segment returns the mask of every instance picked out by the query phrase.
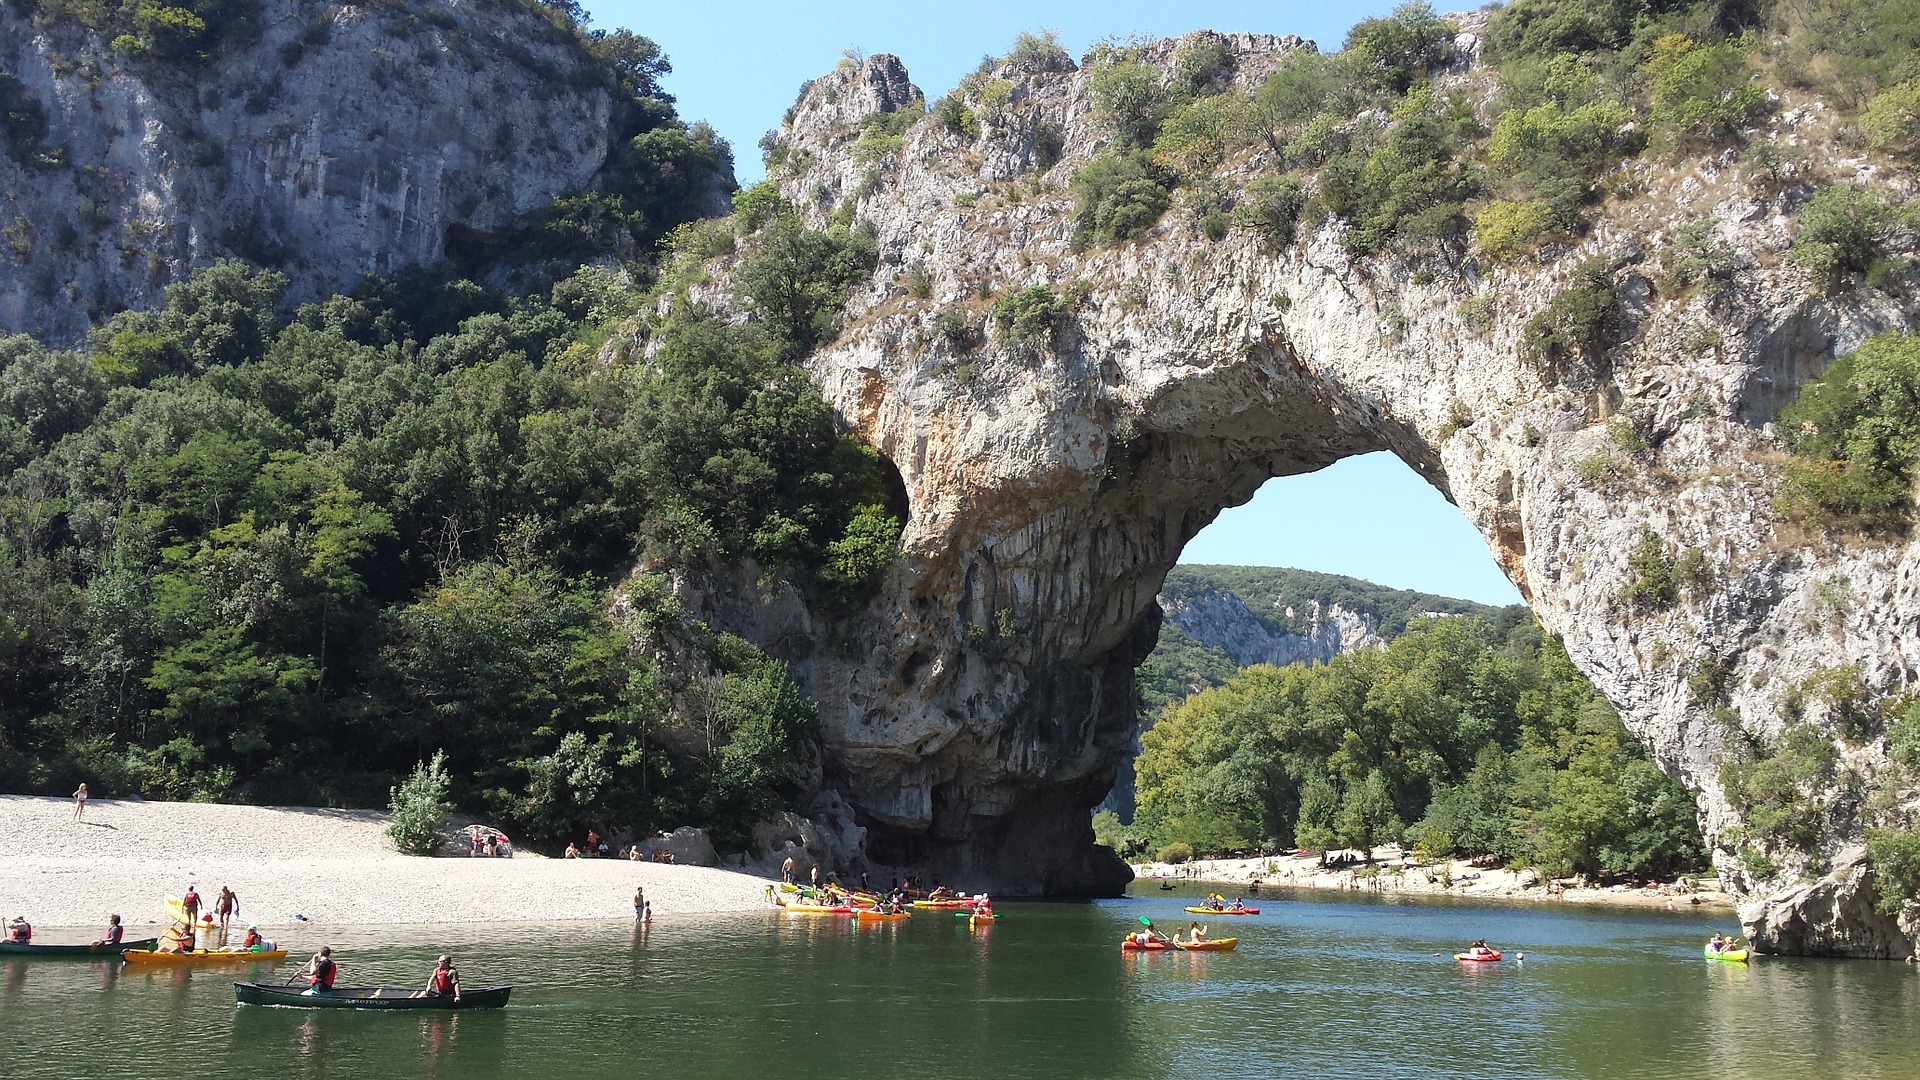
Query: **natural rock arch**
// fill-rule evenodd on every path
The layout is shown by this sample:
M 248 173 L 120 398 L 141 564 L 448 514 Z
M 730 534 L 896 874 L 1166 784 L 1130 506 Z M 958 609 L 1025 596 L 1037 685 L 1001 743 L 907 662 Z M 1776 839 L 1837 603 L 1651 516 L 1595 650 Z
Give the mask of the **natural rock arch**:
M 1534 611 L 1667 770 L 1696 794 L 1717 866 L 1737 892 L 1772 888 L 1741 869 L 1728 832 L 1738 823 L 1717 778 L 1729 726 L 1688 685 L 1694 671 L 1720 672 L 1716 692 L 1747 736 L 1765 740 L 1783 727 L 1782 701 L 1799 678 L 1854 663 L 1870 693 L 1912 685 L 1920 653 L 1914 548 L 1783 539 L 1770 499 L 1778 451 L 1762 425 L 1830 355 L 1907 318 L 1879 294 L 1819 300 L 1783 259 L 1792 226 L 1736 173 L 1707 164 L 1647 171 L 1638 198 L 1609 208 L 1585 242 L 1550 261 L 1489 268 L 1463 253 L 1350 260 L 1332 222 L 1276 255 L 1239 230 L 1214 243 L 1171 213 L 1141 242 L 1083 250 L 1071 236 L 1068 177 L 1104 136 L 1090 116 L 1083 71 L 999 69 L 1012 94 L 971 139 L 922 121 L 877 165 L 851 154 L 860 119 L 918 98 L 897 59 L 878 55 L 813 83 L 779 136 L 781 190 L 817 223 L 845 211 L 875 228 L 882 264 L 849 301 L 842 335 L 808 362 L 848 425 L 897 464 L 913 508 L 902 563 L 848 635 L 858 646 L 812 659 L 809 682 L 821 704 L 827 782 L 850 800 L 877 863 L 923 867 L 1024 892 L 1111 891 L 1125 869 L 1093 852 L 1086 812 L 1109 787 L 1134 723 L 1132 672 L 1157 633 L 1156 590 L 1187 539 L 1270 477 L 1313 470 L 1355 453 L 1389 449 L 1437 486 L 1473 523 Z M 1782 872 L 1834 870 L 1821 888 L 1784 891 L 1745 915 L 1762 942 L 1783 950 L 1904 956 L 1911 939 L 1864 905 L 1857 825 L 1836 787 L 1820 849 Z M 1520 331 L 1593 255 L 1607 255 L 1622 344 L 1568 366 L 1523 360 Z M 1649 284 L 1659 245 L 1677 223 L 1705 216 L 1742 267 L 1724 295 L 1659 298 Z M 939 332 L 938 315 L 985 327 L 988 301 L 1034 284 L 1072 298 L 1052 340 L 969 347 Z M 1627 553 L 1646 529 L 1672 551 L 1699 549 L 1713 582 L 1659 612 L 1626 606 Z M 1295 39 L 1231 36 L 1241 79 L 1257 79 Z M 1848 768 L 1869 775 L 1885 759 L 1882 746 L 1842 746 Z M 1036 131 L 1059 133 L 1062 163 L 1036 169 Z M 1856 599 L 1837 615 L 1819 606 L 1837 581 Z M 1225 167 L 1228 183 L 1258 174 L 1257 152 Z

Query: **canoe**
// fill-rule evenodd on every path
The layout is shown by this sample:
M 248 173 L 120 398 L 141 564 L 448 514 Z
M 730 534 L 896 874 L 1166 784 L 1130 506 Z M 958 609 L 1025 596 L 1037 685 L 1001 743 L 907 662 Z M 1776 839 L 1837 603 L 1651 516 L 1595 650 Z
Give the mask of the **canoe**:
M 864 921 L 895 921 L 905 919 L 909 917 L 907 912 L 903 911 L 895 913 L 886 913 L 866 908 L 857 908 L 852 911 L 854 918 Z
M 1186 951 L 1231 951 L 1237 946 L 1237 938 L 1222 938 L 1192 943 L 1186 943 L 1176 942 L 1176 948 Z
M 285 949 L 259 950 L 229 949 L 186 953 L 157 951 L 148 952 L 144 951 L 122 953 L 123 959 L 131 964 L 169 966 L 242 963 L 271 963 L 284 960 L 287 954 Z
M 115 945 L 71 944 L 24 944 L 12 942 L 0 942 L 0 955 L 18 955 L 51 958 L 118 956 L 127 951 L 151 951 L 157 947 L 158 939 L 150 938 L 122 942 Z
M 329 994 L 308 996 L 295 987 L 236 982 L 234 988 L 237 1003 L 304 1008 L 344 1008 L 418 1010 L 452 1010 L 497 1009 L 507 1005 L 512 986 L 463 989 L 457 1002 L 452 996 L 430 996 L 420 989 L 377 987 L 336 987 Z
M 963 907 L 971 907 L 975 901 L 969 899 L 956 899 L 926 900 L 914 900 L 911 905 L 917 908 L 936 910 L 948 910 Z
M 1737 963 L 1746 963 L 1749 958 L 1749 949 L 1713 951 L 1710 947 L 1703 950 L 1703 954 L 1706 959 Z
M 1466 952 L 1454 954 L 1454 958 L 1458 961 L 1477 962 L 1495 962 L 1502 959 L 1502 954 L 1497 951 L 1489 950 L 1483 953 L 1473 952 Z
M 1260 913 L 1259 908 L 1249 907 L 1244 907 L 1237 909 L 1223 909 L 1207 907 L 1196 907 L 1191 906 L 1183 908 L 1186 912 L 1213 915 L 1233 916 L 1250 915 L 1256 915 Z
M 788 902 L 778 905 L 782 910 L 795 913 L 812 914 L 853 915 L 856 909 L 846 905 L 824 904 L 801 902 Z

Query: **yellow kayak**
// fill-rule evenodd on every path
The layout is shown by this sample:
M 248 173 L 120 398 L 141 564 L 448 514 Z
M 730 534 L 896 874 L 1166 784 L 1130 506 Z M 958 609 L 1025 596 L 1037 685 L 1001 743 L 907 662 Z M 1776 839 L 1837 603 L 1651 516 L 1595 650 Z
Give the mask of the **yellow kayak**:
M 1222 938 L 1195 942 L 1187 942 L 1175 941 L 1175 947 L 1185 951 L 1228 951 L 1234 949 L 1237 945 L 1237 938 Z
M 208 951 L 182 952 L 145 951 L 124 953 L 122 957 L 132 964 L 165 965 L 193 965 L 239 963 L 257 963 L 276 962 L 286 958 L 286 949 L 262 950 L 258 951 L 234 948 Z
M 1749 958 L 1749 950 L 1745 948 L 1737 949 L 1724 949 L 1716 952 L 1709 946 L 1704 949 L 1704 955 L 1705 959 L 1739 963 L 1746 963 Z

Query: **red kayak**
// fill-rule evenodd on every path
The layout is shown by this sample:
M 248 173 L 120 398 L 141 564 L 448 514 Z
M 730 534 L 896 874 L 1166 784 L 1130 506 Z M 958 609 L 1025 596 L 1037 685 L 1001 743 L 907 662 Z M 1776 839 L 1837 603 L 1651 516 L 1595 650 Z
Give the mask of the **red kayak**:
M 1171 946 L 1156 940 L 1143 945 L 1133 938 L 1129 937 L 1124 939 L 1120 946 L 1122 951 L 1171 951 Z
M 1488 949 L 1486 950 L 1470 950 L 1466 952 L 1454 954 L 1456 960 L 1466 962 L 1494 962 L 1502 960 L 1502 953 Z

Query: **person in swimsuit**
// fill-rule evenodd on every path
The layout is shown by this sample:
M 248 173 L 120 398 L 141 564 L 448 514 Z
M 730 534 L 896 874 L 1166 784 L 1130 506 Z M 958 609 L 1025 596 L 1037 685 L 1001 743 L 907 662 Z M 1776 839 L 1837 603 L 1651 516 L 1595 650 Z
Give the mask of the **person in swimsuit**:
M 430 977 L 426 992 L 428 996 L 439 997 L 451 996 L 455 1002 L 459 1002 L 461 994 L 458 971 L 452 964 L 450 956 L 443 954 L 438 958 L 436 968 Z
M 645 906 L 644 887 L 637 887 L 634 896 L 634 908 L 636 918 L 641 918 L 644 914 Z M 769 892 L 771 895 L 771 888 Z
M 75 802 L 75 809 L 74 820 L 79 822 L 82 818 L 88 796 L 86 783 L 80 783 L 73 795 Z
M 331 993 L 338 967 L 331 959 L 330 946 L 323 946 L 311 959 L 301 973 L 309 977 L 309 988 L 302 993 L 306 996 L 317 996 Z
M 224 934 L 232 917 L 238 915 L 240 910 L 237 895 L 228 887 L 223 885 L 216 901 L 216 912 L 221 929 Z

